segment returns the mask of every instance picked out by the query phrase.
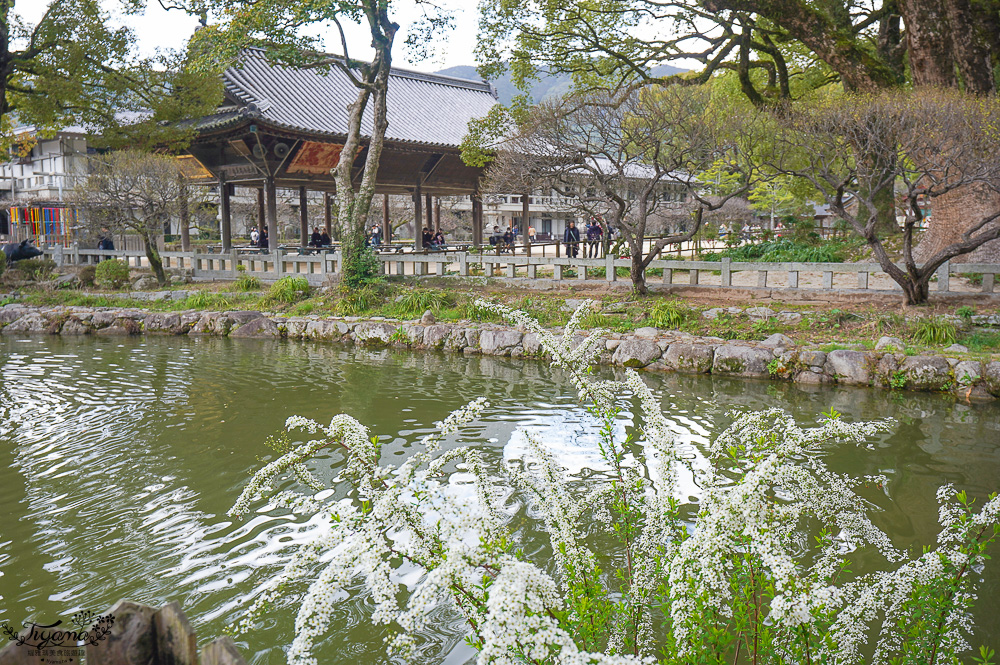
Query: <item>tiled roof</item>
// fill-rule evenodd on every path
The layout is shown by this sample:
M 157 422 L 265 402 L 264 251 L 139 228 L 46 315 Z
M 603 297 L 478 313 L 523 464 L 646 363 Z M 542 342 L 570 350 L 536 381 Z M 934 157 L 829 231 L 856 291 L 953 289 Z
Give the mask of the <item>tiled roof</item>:
M 227 95 L 235 104 L 196 123 L 201 130 L 220 128 L 251 117 L 283 129 L 321 136 L 342 137 L 347 133 L 348 117 L 347 106 L 354 101 L 357 91 L 345 73 L 333 66 L 325 73 L 316 69 L 301 69 L 270 64 L 259 49 L 249 49 L 242 55 L 240 64 L 224 72 L 224 82 Z M 410 143 L 457 147 L 465 136 L 469 120 L 485 116 L 496 102 L 495 90 L 487 83 L 393 68 L 390 75 L 387 105 L 388 128 L 386 139 Z M 362 127 L 362 134 L 367 136 L 372 124 L 370 103 Z

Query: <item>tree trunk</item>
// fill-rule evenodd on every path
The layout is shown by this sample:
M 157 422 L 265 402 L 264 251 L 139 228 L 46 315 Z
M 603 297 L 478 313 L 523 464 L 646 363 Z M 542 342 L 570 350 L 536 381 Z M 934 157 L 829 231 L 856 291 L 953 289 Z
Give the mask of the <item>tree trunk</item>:
M 163 267 L 161 259 L 153 241 L 148 233 L 142 235 L 145 253 L 147 260 L 149 261 L 150 267 L 156 278 L 160 286 L 165 286 L 168 282 Z
M 634 293 L 645 295 L 648 293 L 648 289 L 645 278 L 645 266 L 641 250 L 636 252 L 634 248 L 631 254 L 630 277 L 632 281 Z
M 347 136 L 335 172 L 338 200 L 338 219 L 343 235 L 342 251 L 344 284 L 349 287 L 358 286 L 376 277 L 377 260 L 371 262 L 370 251 L 364 243 L 368 214 L 374 194 L 375 181 L 387 126 L 386 110 L 388 82 L 391 65 L 391 47 L 399 25 L 392 23 L 369 2 L 364 9 L 371 31 L 375 56 L 364 77 L 364 81 L 355 100 L 348 108 L 349 112 Z M 355 193 L 353 181 L 353 165 L 361 146 L 361 124 L 368 102 L 374 99 L 374 121 L 363 169 L 361 184 Z

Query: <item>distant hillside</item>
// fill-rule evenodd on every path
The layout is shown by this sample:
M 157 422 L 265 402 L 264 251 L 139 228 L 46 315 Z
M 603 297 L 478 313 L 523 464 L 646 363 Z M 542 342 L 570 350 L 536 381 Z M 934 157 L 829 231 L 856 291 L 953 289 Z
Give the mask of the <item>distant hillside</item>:
M 540 101 L 548 97 L 560 96 L 568 92 L 571 86 L 571 77 L 566 74 L 548 74 L 542 76 L 535 82 L 530 91 L 530 96 L 533 101 Z M 502 79 L 490 82 L 497 88 L 500 103 L 507 104 L 519 92 L 506 73 Z M 443 75 L 467 79 L 482 80 L 475 66 L 457 66 L 440 70 L 436 73 Z M 659 65 L 651 71 L 658 76 L 667 76 L 685 71 L 685 70 L 667 65 Z

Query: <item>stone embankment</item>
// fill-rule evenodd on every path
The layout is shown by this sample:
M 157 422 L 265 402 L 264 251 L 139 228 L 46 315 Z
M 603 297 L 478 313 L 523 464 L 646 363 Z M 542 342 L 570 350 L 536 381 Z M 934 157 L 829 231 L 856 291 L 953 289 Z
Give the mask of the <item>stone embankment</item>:
M 964 353 L 964 347 L 949 347 L 946 354 L 905 355 L 902 341 L 884 336 L 872 351 L 861 349 L 842 349 L 826 352 L 815 346 L 798 344 L 780 333 L 759 342 L 726 340 L 655 328 L 641 328 L 627 334 L 610 334 L 600 358 L 600 364 L 659 370 L 793 381 L 804 384 L 840 384 L 916 390 L 953 392 L 965 398 L 991 399 L 1000 396 L 1000 361 L 974 358 Z M 520 329 L 493 324 L 437 322 L 428 311 L 421 320 L 404 321 L 374 317 L 366 320 L 356 317 L 280 316 L 251 311 L 192 311 L 151 313 L 140 309 L 67 307 L 39 308 L 12 304 L 0 308 L 0 326 L 3 334 L 122 335 L 150 334 L 227 336 L 234 338 L 282 338 L 332 341 L 362 345 L 442 350 L 455 353 L 518 357 L 542 357 L 538 335 Z

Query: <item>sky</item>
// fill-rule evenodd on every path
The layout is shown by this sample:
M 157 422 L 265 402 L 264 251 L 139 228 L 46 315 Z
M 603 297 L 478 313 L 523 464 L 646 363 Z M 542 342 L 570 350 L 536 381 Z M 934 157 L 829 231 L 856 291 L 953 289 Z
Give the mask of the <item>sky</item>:
M 394 49 L 394 65 L 402 67 L 432 72 L 447 67 L 476 64 L 473 53 L 476 41 L 477 19 L 477 3 L 473 0 L 442 0 L 441 5 L 455 12 L 455 29 L 444 35 L 442 53 L 433 60 L 411 62 L 403 46 L 408 25 L 418 18 L 417 12 L 407 3 L 401 3 L 401 8 L 394 18 L 401 26 Z M 149 6 L 143 15 L 126 15 L 121 11 L 116 0 L 103 0 L 103 3 L 118 23 L 128 25 L 135 29 L 142 52 L 151 55 L 158 49 L 179 49 L 198 26 L 198 20 L 177 10 L 165 11 L 156 0 L 146 0 Z M 345 25 L 348 30 L 348 43 L 352 58 L 371 59 L 370 34 L 358 24 L 350 29 Z M 44 12 L 49 0 L 19 0 L 14 10 L 30 23 L 35 23 Z M 326 51 L 341 52 L 339 37 L 334 29 L 325 45 Z

